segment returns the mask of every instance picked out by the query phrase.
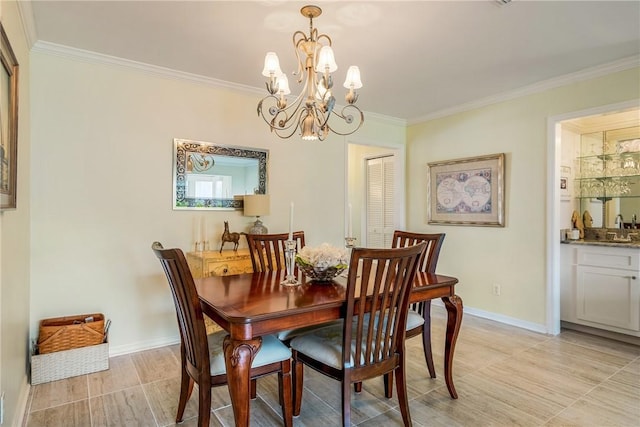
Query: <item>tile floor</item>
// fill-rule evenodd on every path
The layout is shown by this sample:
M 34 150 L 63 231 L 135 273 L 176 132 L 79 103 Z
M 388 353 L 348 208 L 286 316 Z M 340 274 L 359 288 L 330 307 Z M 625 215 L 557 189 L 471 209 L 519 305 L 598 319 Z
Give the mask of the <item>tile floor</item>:
M 418 336 L 408 342 L 408 385 L 413 426 L 640 426 L 640 347 L 566 330 L 554 338 L 468 315 L 464 317 L 455 355 L 454 378 L 459 399 L 451 400 L 441 375 L 445 321 L 444 308 L 433 307 L 434 353 L 438 378 L 430 379 L 427 373 Z M 111 358 L 108 371 L 32 386 L 25 422 L 26 427 L 47 426 L 173 426 L 179 391 L 179 346 L 170 346 Z M 305 388 L 301 415 L 293 420 L 295 426 L 340 426 L 340 390 L 337 382 L 307 369 L 305 373 Z M 355 425 L 378 426 L 403 425 L 395 397 L 389 400 L 384 397 L 381 378 L 364 382 L 363 392 L 352 397 L 352 421 Z M 282 424 L 277 398 L 277 376 L 258 379 L 258 398 L 251 403 L 251 426 L 277 426 Z M 233 417 L 227 387 L 213 388 L 211 426 L 233 426 Z M 194 392 L 186 411 L 183 426 L 197 426 L 197 392 Z

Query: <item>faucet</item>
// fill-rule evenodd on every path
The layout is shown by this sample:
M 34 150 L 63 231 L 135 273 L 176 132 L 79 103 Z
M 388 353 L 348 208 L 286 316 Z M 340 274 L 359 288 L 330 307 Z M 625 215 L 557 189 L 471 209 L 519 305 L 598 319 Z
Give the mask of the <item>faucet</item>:
M 624 229 L 624 227 L 623 216 L 620 214 L 618 214 L 615 219 L 615 224 L 618 225 L 618 228 L 623 229 Z

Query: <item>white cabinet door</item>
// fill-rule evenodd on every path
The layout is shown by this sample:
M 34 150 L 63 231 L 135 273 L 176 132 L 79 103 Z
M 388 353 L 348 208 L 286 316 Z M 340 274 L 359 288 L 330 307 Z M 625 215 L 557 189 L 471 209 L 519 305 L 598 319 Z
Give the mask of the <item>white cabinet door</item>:
M 577 275 L 576 313 L 578 319 L 582 320 L 636 331 L 640 331 L 640 306 L 638 302 L 640 298 L 640 280 L 634 271 L 578 265 L 576 271 Z

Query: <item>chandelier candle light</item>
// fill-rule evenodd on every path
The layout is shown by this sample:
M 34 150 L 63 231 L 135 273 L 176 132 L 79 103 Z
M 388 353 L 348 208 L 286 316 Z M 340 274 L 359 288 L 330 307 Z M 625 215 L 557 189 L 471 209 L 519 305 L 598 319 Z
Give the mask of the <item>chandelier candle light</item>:
M 301 31 L 297 31 L 292 35 L 298 64 L 297 71 L 293 73 L 297 78 L 298 84 L 303 83 L 302 91 L 289 106 L 286 96 L 291 93 L 287 77 L 281 70 L 276 52 L 267 52 L 262 75 L 270 79 L 266 84 L 268 94 L 258 103 L 257 112 L 277 136 L 284 139 L 292 136 L 299 129 L 303 140 L 324 140 L 329 132 L 345 136 L 353 133 L 361 127 L 364 121 L 364 114 L 355 104 L 358 98 L 355 90 L 362 87 L 359 68 L 355 66 L 350 66 L 343 86 L 350 91 L 344 96 L 347 105 L 339 109 L 335 108 L 335 98 L 332 93 L 333 81 L 331 73 L 337 70 L 331 39 L 327 34 L 318 34 L 318 29 L 313 27 L 313 19 L 321 15 L 321 8 L 311 5 L 301 8 L 301 14 L 309 19 L 310 27 L 308 35 Z

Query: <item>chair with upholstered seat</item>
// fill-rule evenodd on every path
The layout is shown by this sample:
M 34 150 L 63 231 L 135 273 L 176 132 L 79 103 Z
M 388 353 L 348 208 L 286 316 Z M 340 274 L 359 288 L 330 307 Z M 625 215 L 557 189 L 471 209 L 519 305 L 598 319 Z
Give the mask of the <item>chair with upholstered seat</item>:
M 411 246 L 423 242 L 427 242 L 428 246 L 422 256 L 418 270 L 424 272 L 435 273 L 439 254 L 445 237 L 445 233 L 439 233 L 427 234 L 396 230 L 393 235 L 392 248 Z M 436 378 L 436 374 L 433 360 L 431 342 L 431 320 L 430 316 L 431 308 L 431 301 L 427 300 L 416 304 L 412 304 L 408 317 L 406 339 L 422 334 L 423 340 L 423 348 L 425 359 L 431 378 Z
M 405 337 L 409 300 L 417 268 L 426 243 L 403 248 L 380 249 L 354 248 L 352 251 L 346 288 L 346 301 L 342 324 L 317 329 L 293 338 L 290 343 L 293 361 L 294 399 L 294 415 L 298 415 L 301 410 L 304 365 L 342 382 L 342 420 L 344 426 L 351 426 L 351 384 L 395 371 L 395 376 L 400 410 L 405 425 L 411 425 L 406 385 L 405 358 Z
M 284 260 L 285 248 L 285 243 L 288 239 L 289 233 L 280 233 L 278 234 L 246 234 L 246 238 L 250 253 L 254 272 L 262 272 L 286 269 Z M 292 233 L 293 240 L 297 242 L 297 249 L 298 251 L 305 246 L 305 239 L 303 230 Z
M 431 336 L 431 322 L 430 318 L 431 306 L 431 300 L 411 304 L 408 314 L 406 338 L 408 339 L 422 334 L 423 350 L 428 370 L 431 378 L 436 378 L 436 374 L 432 355 Z M 445 237 L 445 233 L 435 233 L 429 234 L 395 230 L 392 242 L 392 248 L 411 246 L 425 241 L 428 245 L 420 260 L 418 271 L 433 273 L 435 272 L 440 251 Z M 392 379 L 391 374 L 385 378 L 386 397 L 392 397 Z M 354 387 L 356 392 L 361 392 L 361 383 L 356 383 Z
M 280 233 L 278 234 L 247 234 L 246 237 L 251 257 L 253 268 L 255 272 L 261 272 L 279 270 L 285 270 L 284 251 L 285 243 L 288 239 L 289 233 Z M 291 329 L 279 332 L 277 336 L 283 342 L 288 343 L 293 337 L 305 332 L 327 325 L 328 324 L 317 325 Z M 305 238 L 304 231 L 292 232 L 292 237 L 297 243 L 297 252 L 305 246 Z
M 164 249 L 159 242 L 154 242 L 152 248 L 161 263 L 167 278 L 175 304 L 181 340 L 181 387 L 176 419 L 177 424 L 182 421 L 185 408 L 193 390 L 194 381 L 198 386 L 199 403 L 198 418 L 198 426 L 209 426 L 211 407 L 211 388 L 228 384 L 222 343 L 228 332 L 222 331 L 207 335 L 202 310 L 194 281 L 183 253 L 180 249 Z M 277 373 L 279 381 L 279 399 L 282 404 L 282 413 L 285 427 L 292 426 L 291 355 L 290 349 L 273 336 L 263 336 L 260 349 L 253 360 L 250 375 L 252 381 L 251 398 L 255 397 L 255 379 L 268 374 Z

